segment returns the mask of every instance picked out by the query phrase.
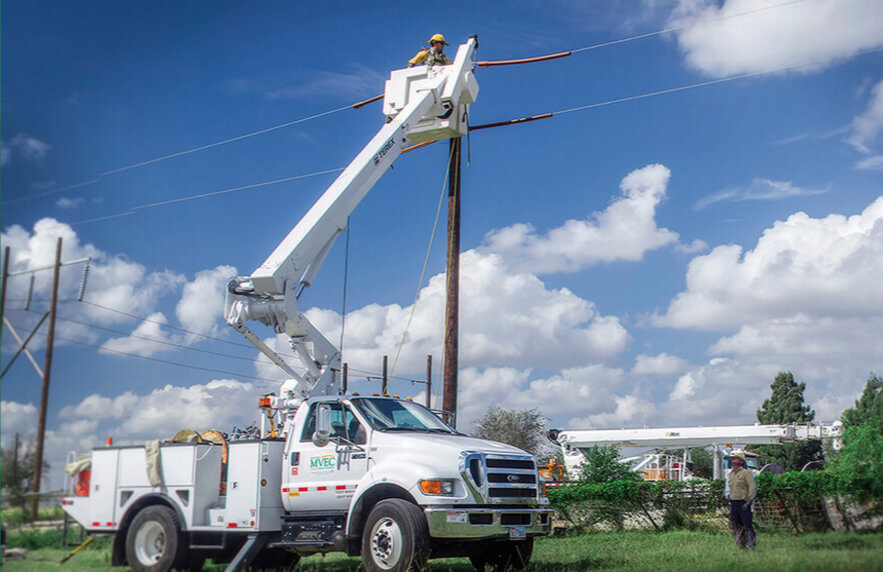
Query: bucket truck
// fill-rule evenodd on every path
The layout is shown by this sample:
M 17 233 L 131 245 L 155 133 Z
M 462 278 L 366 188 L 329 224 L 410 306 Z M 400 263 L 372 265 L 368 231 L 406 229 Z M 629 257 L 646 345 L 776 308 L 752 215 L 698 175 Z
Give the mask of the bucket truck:
M 430 556 L 466 556 L 480 569 L 522 569 L 530 557 L 533 539 L 550 532 L 550 512 L 535 458 L 518 448 L 465 436 L 413 401 L 383 396 L 340 395 L 340 353 L 299 310 L 298 297 L 312 282 L 351 213 L 407 145 L 467 135 L 469 106 L 478 94 L 473 58 L 477 37 L 460 46 L 451 66 L 419 67 L 393 71 L 386 84 L 384 104 L 386 123 L 252 275 L 231 279 L 225 304 L 225 320 L 288 375 L 278 394 L 262 397 L 260 407 L 272 420 L 258 438 L 217 444 L 211 442 L 163 444 L 148 454 L 141 446 L 106 446 L 91 452 L 91 476 L 70 487 L 62 507 L 91 534 L 114 535 L 112 564 L 127 564 L 137 571 L 163 571 L 175 568 L 199 569 L 206 558 L 229 563 L 228 569 L 289 567 L 303 555 L 339 551 L 361 556 L 366 571 L 402 571 L 421 567 Z M 302 367 L 293 367 L 256 335 L 249 323 L 258 322 L 287 337 Z
M 692 448 L 714 446 L 714 479 L 723 476 L 722 462 L 726 462 L 728 470 L 729 455 L 734 451 L 725 452 L 720 445 L 737 443 L 746 445 L 781 444 L 814 439 L 832 439 L 836 449 L 843 431 L 842 423 L 836 421 L 830 425 L 785 425 L 761 424 L 734 426 L 712 426 L 628 429 L 552 430 L 548 433 L 549 439 L 562 450 L 567 471 L 572 475 L 578 474 L 585 457 L 583 451 L 593 446 L 642 447 L 661 449 L 684 449 L 686 454 L 680 459 L 661 459 L 659 454 L 648 455 L 646 463 L 638 463 L 635 468 L 642 471 L 645 480 L 659 480 L 663 479 L 682 480 L 688 476 L 686 465 L 689 460 L 688 450 Z M 750 457 L 753 465 L 757 463 L 757 455 L 751 452 L 746 458 Z

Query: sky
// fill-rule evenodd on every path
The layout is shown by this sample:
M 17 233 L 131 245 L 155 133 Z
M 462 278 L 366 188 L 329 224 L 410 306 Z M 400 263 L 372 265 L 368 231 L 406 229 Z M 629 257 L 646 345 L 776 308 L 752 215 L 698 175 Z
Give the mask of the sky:
M 463 149 L 458 428 L 468 432 L 489 407 L 539 410 L 557 429 L 751 424 L 778 371 L 792 371 L 819 421 L 831 422 L 858 397 L 870 372 L 883 372 L 883 127 L 883 4 L 876 0 L 666 0 L 578 1 L 446 2 L 443 10 L 416 10 L 404 3 L 142 2 L 35 0 L 2 4 L 2 101 L 0 225 L 11 273 L 53 264 L 57 237 L 63 237 L 63 261 L 92 257 L 82 302 L 83 263 L 63 267 L 48 409 L 47 446 L 51 486 L 59 487 L 64 456 L 105 442 L 136 443 L 189 428 L 227 430 L 256 421 L 258 396 L 277 390 L 283 375 L 222 320 L 225 283 L 256 268 L 385 122 L 379 102 L 354 111 L 349 105 L 381 93 L 390 70 L 402 68 L 435 32 L 445 34 L 451 55 L 471 34 L 479 35 L 478 60 L 503 60 L 574 51 L 570 56 L 541 63 L 477 69 L 479 96 L 469 113 L 473 125 L 553 112 L 548 120 L 472 133 Z M 448 146 L 442 142 L 401 156 L 351 216 L 348 238 L 339 241 L 299 305 L 329 339 L 339 344 L 345 293 L 343 353 L 355 391 L 376 392 L 383 354 L 395 363 L 390 391 L 423 400 L 426 356 L 433 355 L 433 382 L 440 380 L 444 319 L 445 207 L 433 233 L 439 202 L 445 193 Z M 35 436 L 42 382 L 23 355 L 2 379 L 2 444 Z M 30 304 L 28 276 L 9 278 L 5 317 L 25 337 L 49 307 L 51 272 L 37 272 Z M 43 367 L 46 323 L 27 346 Z M 4 327 L 1 364 L 6 367 L 19 345 Z M 257 333 L 285 353 L 285 342 L 257 324 Z

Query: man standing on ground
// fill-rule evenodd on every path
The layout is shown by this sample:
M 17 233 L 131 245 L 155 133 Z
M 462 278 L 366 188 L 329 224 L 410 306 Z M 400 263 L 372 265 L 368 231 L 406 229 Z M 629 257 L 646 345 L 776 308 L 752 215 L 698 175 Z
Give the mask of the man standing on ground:
M 423 49 L 408 62 L 410 68 L 419 65 L 433 66 L 436 65 L 451 65 L 451 62 L 443 52 L 444 48 L 448 44 L 442 34 L 435 34 L 429 39 L 430 49 Z
M 744 468 L 745 460 L 743 455 L 736 453 L 731 459 L 733 468 L 727 477 L 730 503 L 730 516 L 734 537 L 739 548 L 755 548 L 755 534 L 752 524 L 751 504 L 756 496 L 756 487 L 752 474 L 748 469 Z

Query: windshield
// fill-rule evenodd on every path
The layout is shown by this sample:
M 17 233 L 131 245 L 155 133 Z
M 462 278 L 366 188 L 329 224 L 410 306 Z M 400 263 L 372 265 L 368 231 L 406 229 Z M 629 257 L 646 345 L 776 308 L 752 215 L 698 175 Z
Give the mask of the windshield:
M 396 430 L 453 433 L 457 433 L 425 407 L 412 402 L 387 399 L 356 398 L 351 401 L 375 429 L 387 431 Z

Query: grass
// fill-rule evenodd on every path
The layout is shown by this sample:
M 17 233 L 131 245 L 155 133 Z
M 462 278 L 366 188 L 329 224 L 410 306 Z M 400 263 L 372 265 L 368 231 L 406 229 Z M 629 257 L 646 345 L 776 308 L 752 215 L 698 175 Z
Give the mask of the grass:
M 758 536 L 758 548 L 754 551 L 739 551 L 729 535 L 692 531 L 677 531 L 663 533 L 641 532 L 598 533 L 548 538 L 537 541 L 529 572 L 563 572 L 590 570 L 615 570 L 691 572 L 737 569 L 756 571 L 854 571 L 883 569 L 883 534 L 861 534 L 832 532 L 800 535 L 764 534 Z M 57 568 L 56 563 L 71 550 L 58 548 L 59 532 L 17 531 L 9 534 L 9 546 L 17 546 L 20 541 L 39 545 L 39 539 L 33 535 L 44 535 L 42 547 L 28 550 L 28 560 L 4 563 L 3 572 L 51 570 Z M 109 540 L 103 539 L 87 547 L 62 567 L 74 570 L 110 570 Z M 332 553 L 326 557 L 314 556 L 303 559 L 296 570 L 316 572 L 353 572 L 359 569 L 359 559 Z M 465 572 L 473 570 L 467 559 L 431 560 L 429 569 L 434 572 Z M 224 566 L 206 566 L 206 571 L 218 572 Z

